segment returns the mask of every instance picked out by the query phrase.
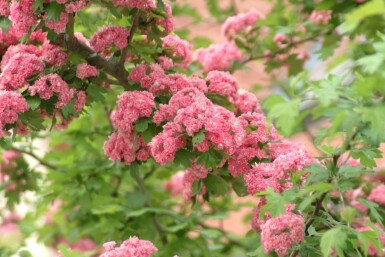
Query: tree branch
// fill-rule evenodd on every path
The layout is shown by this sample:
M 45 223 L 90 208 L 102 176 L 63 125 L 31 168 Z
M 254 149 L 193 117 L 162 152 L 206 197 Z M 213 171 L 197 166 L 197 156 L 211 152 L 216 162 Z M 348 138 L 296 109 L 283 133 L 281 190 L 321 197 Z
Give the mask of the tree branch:
M 136 28 L 137 28 L 139 24 L 140 13 L 138 10 L 137 13 L 133 16 L 132 23 L 128 39 L 127 38 L 128 45 L 130 44 L 134 36 Z M 124 64 L 126 60 L 126 56 L 128 51 L 128 46 L 122 50 L 122 51 L 118 64 L 118 66 L 124 69 Z
M 11 149 L 25 154 L 30 156 L 36 160 L 42 165 L 50 169 L 54 170 L 58 169 L 57 167 L 45 161 L 36 155 L 35 153 L 25 150 L 14 147 L 11 148 Z
M 137 183 L 140 190 L 146 197 L 147 198 L 146 207 L 152 207 L 152 206 L 148 193 L 147 189 L 143 180 L 135 170 L 132 174 Z M 160 222 L 155 215 L 153 218 L 153 221 L 155 228 L 160 236 L 162 242 L 165 246 L 168 242 L 168 240 L 164 230 Z

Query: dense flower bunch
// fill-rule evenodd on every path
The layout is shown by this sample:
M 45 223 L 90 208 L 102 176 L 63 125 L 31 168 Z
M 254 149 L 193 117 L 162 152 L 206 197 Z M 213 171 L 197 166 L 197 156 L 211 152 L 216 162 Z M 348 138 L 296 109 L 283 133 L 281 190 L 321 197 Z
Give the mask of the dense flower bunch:
M 337 147 L 318 147 L 326 155 L 316 160 L 303 146 L 284 139 L 267 118 L 255 95 L 239 88 L 238 80 L 231 74 L 253 60 L 264 59 L 268 71 L 280 67 L 288 68 L 289 75 L 298 74 L 309 54 L 296 46 L 307 41 L 324 37 L 325 46 L 336 37 L 341 38 L 337 24 L 345 4 L 347 10 L 360 6 L 363 1 L 344 1 L 335 5 L 327 1 L 321 7 L 334 6 L 329 10 L 320 10 L 310 1 L 296 10 L 301 14 L 293 22 L 273 7 L 274 15 L 263 15 L 254 9 L 228 18 L 221 27 L 224 41 L 195 50 L 189 42 L 172 33 L 175 22 L 170 5 L 160 0 L 125 0 L 103 1 L 73 0 L 0 0 L 0 145 L 15 150 L 14 139 L 22 146 L 42 134 L 34 133 L 26 139 L 15 136 L 55 128 L 65 128 L 78 116 L 85 114 L 68 132 L 68 140 L 54 147 L 67 150 L 73 145 L 75 154 L 65 153 L 72 166 L 63 168 L 62 162 L 50 164 L 24 147 L 18 150 L 31 156 L 49 169 L 57 171 L 54 176 L 43 174 L 47 182 L 41 189 L 55 204 L 45 217 L 46 225 L 61 227 L 60 232 L 52 234 L 56 242 L 47 242 L 57 247 L 57 243 L 63 243 L 75 250 L 97 252 L 97 242 L 115 239 L 120 236 L 139 235 L 156 232 L 151 238 L 164 244 L 158 250 L 153 243 L 133 236 L 116 247 L 116 242 L 105 243 L 101 257 L 148 257 L 157 252 L 161 256 L 174 254 L 175 246 L 182 245 L 188 251 L 207 241 L 220 244 L 229 239 L 224 231 L 216 235 L 204 221 L 208 217 L 229 209 L 210 199 L 221 196 L 224 202 L 233 196 L 229 191 L 231 187 L 238 196 L 257 195 L 259 201 L 252 215 L 251 228 L 259 234 L 260 244 L 257 254 L 303 256 L 307 250 L 321 246 L 320 252 L 325 256 L 334 255 L 333 251 L 351 253 L 348 247 L 330 244 L 330 249 L 325 249 L 323 241 L 331 225 L 340 224 L 331 232 L 353 238 L 354 250 L 380 257 L 383 253 L 380 246 L 385 244 L 385 233 L 375 208 L 385 204 L 385 184 L 376 182 L 374 187 L 366 180 L 357 182 L 357 178 L 367 170 L 362 166 L 373 167 L 373 158 L 378 157 L 377 149 L 373 148 L 384 135 L 379 133 L 367 140 L 376 119 L 363 117 L 363 123 L 355 124 L 359 116 L 341 123 L 332 134 L 341 133 L 344 143 Z M 290 90 L 279 90 L 285 93 L 262 107 L 273 110 L 269 118 L 278 119 L 276 127 L 286 135 L 285 124 L 278 116 L 288 113 L 288 117 L 316 118 L 333 105 L 333 111 L 339 112 L 336 102 L 346 94 L 339 91 L 341 82 L 315 83 L 314 96 L 323 111 L 300 114 L 300 101 L 291 106 L 291 93 L 309 85 L 300 75 L 291 81 Z M 19 201 L 14 191 L 24 192 L 34 187 L 33 172 L 17 151 L 4 151 L 0 165 L 0 181 L 7 194 L 14 193 L 13 203 Z M 343 98 L 353 111 L 364 112 L 374 104 L 364 97 L 362 107 L 350 102 L 356 95 Z M 213 253 L 221 248 L 221 256 L 234 252 L 231 239 L 228 247 L 213 247 Z M 191 210 L 178 199 L 167 199 L 170 194 L 195 204 Z M 375 46 L 363 47 L 367 52 L 384 48 L 377 41 Z M 106 118 L 105 123 L 89 119 L 92 115 Z M 349 23 L 345 31 L 361 24 L 361 20 Z M 84 145 L 99 158 L 88 158 Z M 372 97 L 382 99 L 381 90 L 376 90 Z M 159 187 L 165 178 L 171 178 L 164 184 L 165 193 Z M 99 155 L 104 140 L 104 152 L 108 159 Z M 102 26 L 96 21 L 101 18 L 109 20 Z M 361 159 L 362 163 L 351 160 L 351 156 Z M 2 137 L 10 135 L 14 133 L 11 141 Z M 320 92 L 331 94 L 327 100 Z M 68 241 L 61 234 L 72 235 Z M 193 240 L 190 231 L 198 232 Z M 371 30 L 370 25 L 358 31 Z M 380 68 L 384 60 L 375 62 Z M 362 67 L 354 67 L 358 75 Z M 77 227 L 87 228 L 82 233 Z M 333 49 L 321 55 L 330 55 Z M 345 119 L 346 113 L 337 117 Z M 55 221 L 61 215 L 63 220 Z
M 134 236 L 123 242 L 120 246 L 116 246 L 116 242 L 106 242 L 103 246 L 106 252 L 99 256 L 101 257 L 150 257 L 151 253 L 157 252 L 157 248 L 149 241 L 145 240 L 141 240 Z

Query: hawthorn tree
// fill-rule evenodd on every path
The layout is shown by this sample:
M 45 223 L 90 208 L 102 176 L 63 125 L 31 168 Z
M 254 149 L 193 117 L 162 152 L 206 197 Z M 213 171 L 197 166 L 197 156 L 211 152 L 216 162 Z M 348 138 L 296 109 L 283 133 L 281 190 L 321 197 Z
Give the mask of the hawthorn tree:
M 384 98 L 385 25 L 383 0 L 306 0 L 274 1 L 271 11 L 266 16 L 253 9 L 245 13 L 237 13 L 236 1 L 223 10 L 215 0 L 207 0 L 207 6 L 213 18 L 222 23 L 223 42 L 213 44 L 202 38 L 193 46 L 182 31 L 174 31 L 174 15 L 189 15 L 198 23 L 202 19 L 192 7 L 175 2 L 167 3 L 160 0 L 47 0 L 0 0 L 0 143 L 3 150 L 0 168 L 0 182 L 6 201 L 7 210 L 2 211 L 4 236 L 0 236 L 0 255 L 7 256 L 16 253 L 20 256 L 40 256 L 23 249 L 23 239 L 37 234 L 41 242 L 58 249 L 58 256 L 144 257 L 155 256 L 383 256 L 385 240 L 383 224 L 385 197 L 385 186 L 379 173 L 372 174 L 376 165 L 375 158 L 381 157 L 380 144 L 385 140 L 383 114 L 385 109 Z M 287 73 L 287 79 L 273 84 L 278 92 L 260 103 L 253 93 L 240 89 L 233 73 L 256 61 L 262 61 L 268 73 L 276 69 Z M 225 219 L 230 212 L 237 211 L 244 206 L 237 198 L 253 195 L 257 201 L 249 218 L 250 232 L 241 237 L 209 224 L 208 220 Z M 285 139 L 300 130 L 310 135 L 321 154 L 313 157 L 303 146 Z M 35 193 L 37 202 L 22 219 L 13 211 L 29 190 Z M 318 80 L 312 79 L 307 68 L 310 60 L 329 61 L 325 78 Z M 50 151 L 42 158 L 35 153 L 38 139 L 49 139 Z M 328 124 L 315 133 L 310 130 L 311 123 L 321 121 Z M 321 45 L 317 51 L 308 52 L 304 44 L 314 41 Z M 26 155 L 38 161 L 39 166 L 33 166 L 25 160 Z M 329 58 L 343 41 L 339 57 Z

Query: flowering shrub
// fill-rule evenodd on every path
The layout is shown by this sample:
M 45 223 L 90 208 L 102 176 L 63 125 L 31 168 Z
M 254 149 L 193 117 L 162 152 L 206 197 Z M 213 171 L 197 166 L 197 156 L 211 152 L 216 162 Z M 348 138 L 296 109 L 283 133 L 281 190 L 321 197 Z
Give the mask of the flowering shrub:
M 142 257 L 159 256 L 379 256 L 385 255 L 384 204 L 385 181 L 379 172 L 371 174 L 381 156 L 380 145 L 385 139 L 383 72 L 385 57 L 384 13 L 385 5 L 381 0 L 359 1 L 273 1 L 270 13 L 263 14 L 255 9 L 238 14 L 235 1 L 227 8 L 221 9 L 216 0 L 206 1 L 212 18 L 222 23 L 222 42 L 212 43 L 208 39 L 195 43 L 181 30 L 174 30 L 177 24 L 174 15 L 190 15 L 198 22 L 202 19 L 191 6 L 160 0 L 122 0 L 106 1 L 70 0 L 0 0 L 0 145 L 3 150 L 0 165 L 0 185 L 6 200 L 1 228 L 16 244 L 9 247 L 0 236 L 0 257 L 16 253 L 23 256 L 41 256 L 20 248 L 29 236 L 38 235 L 39 241 L 54 248 L 58 256 Z M 252 92 L 241 89 L 235 74 L 257 60 L 262 60 L 266 71 L 274 75 L 274 69 L 286 75 L 271 86 L 276 92 L 260 102 Z M 224 219 L 232 212 L 250 206 L 248 220 L 249 233 L 240 237 L 209 222 L 214 219 Z M 33 191 L 38 198 L 23 219 L 7 220 L 7 214 L 14 213 L 19 203 L 28 200 L 27 191 Z M 298 132 L 307 133 L 318 152 L 311 152 L 303 145 L 288 139 Z M 307 68 L 317 61 L 328 66 L 322 79 L 315 80 Z M 42 157 L 35 152 L 40 138 L 49 139 L 50 151 Z M 309 42 L 318 42 L 318 50 L 307 51 Z M 310 129 L 316 121 L 325 124 L 315 132 Z M 343 43 L 339 57 L 333 57 L 334 50 Z M 250 202 L 243 204 L 239 197 L 248 197 Z

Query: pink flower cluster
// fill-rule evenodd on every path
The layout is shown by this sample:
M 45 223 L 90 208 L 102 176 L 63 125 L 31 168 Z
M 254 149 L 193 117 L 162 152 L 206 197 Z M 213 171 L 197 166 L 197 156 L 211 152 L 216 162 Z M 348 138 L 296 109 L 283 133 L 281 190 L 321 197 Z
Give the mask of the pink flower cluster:
M 162 18 L 158 18 L 155 20 L 156 24 L 162 27 L 163 27 L 164 31 L 166 34 L 170 34 L 174 29 L 175 18 L 172 15 L 172 9 L 170 5 L 166 3 L 165 2 L 166 8 L 166 10 L 168 17 Z
M 375 246 L 370 242 L 368 244 L 368 256 L 373 256 L 380 257 L 384 256 L 385 252 L 385 231 L 383 230 L 383 226 L 377 223 L 375 224 L 374 224 L 376 228 L 379 233 L 379 238 L 378 238 L 380 242 L 382 247 L 382 251 L 379 252 Z M 353 225 L 352 225 L 354 229 L 360 232 L 371 231 L 373 231 L 373 228 L 367 225 L 368 220 L 370 219 L 366 217 L 365 218 L 357 219 L 354 221 Z
M 251 170 L 244 175 L 245 183 L 250 194 L 254 194 L 261 191 L 265 190 L 269 187 L 273 188 L 277 192 L 281 192 L 285 189 L 291 188 L 290 176 L 291 172 L 298 172 L 316 161 L 305 149 L 298 145 L 287 142 L 281 143 L 269 143 L 268 146 L 270 153 L 271 162 L 255 164 Z
M 0 90 L 15 90 L 19 88 L 23 87 L 27 85 L 26 79 L 34 74 L 39 73 L 44 69 L 44 65 L 40 59 L 36 55 L 25 52 L 21 52 L 12 56 L 4 67 L 3 71 L 0 75 Z M 4 65 L 3 61 L 1 65 Z
M 101 254 L 100 257 L 150 257 L 152 253 L 157 252 L 157 248 L 149 241 L 145 240 L 141 240 L 134 236 L 123 242 L 120 246 L 116 246 L 116 244 L 114 241 L 103 244 L 103 247 L 106 253 Z
M 99 72 L 96 67 L 86 64 L 79 64 L 78 66 L 77 64 L 76 75 L 79 79 L 84 79 L 90 77 L 95 77 L 99 76 Z
M 108 50 L 108 49 L 112 44 L 116 46 L 116 48 L 121 49 L 122 49 L 127 46 L 128 42 L 127 40 L 130 33 L 128 29 L 124 27 L 112 25 L 109 26 L 100 28 L 99 28 L 97 32 L 92 36 L 90 40 L 90 44 L 93 49 L 98 52 L 102 52 Z
M 58 0 L 56 1 L 60 4 L 65 4 L 66 12 L 68 13 L 72 13 L 81 11 L 83 8 L 87 6 L 86 0 Z
M 325 25 L 328 24 L 331 18 L 332 11 L 330 10 L 313 10 L 313 11 L 310 16 L 309 19 L 314 22 L 318 25 L 325 24 Z
M 7 0 L 0 0 L 0 16 L 9 16 L 10 14 L 10 2 Z
M 18 114 L 26 111 L 30 108 L 29 107 L 26 101 L 19 92 L 5 91 L 0 90 L 0 139 L 4 133 L 3 129 L 6 124 L 12 124 L 16 122 L 18 118 Z
M 162 39 L 162 47 L 166 49 L 165 50 L 170 52 L 174 58 L 178 58 L 182 65 L 182 67 L 187 67 L 187 65 L 191 62 L 192 58 L 192 48 L 191 44 L 175 35 L 169 35 L 163 38 Z
M 264 15 L 254 9 L 253 9 L 246 13 L 242 13 L 235 16 L 229 17 L 222 26 L 222 33 L 225 37 L 230 38 L 236 34 L 242 31 L 252 27 L 259 20 L 264 19 Z
M 384 184 L 380 184 L 372 190 L 368 198 L 368 200 L 375 202 L 382 205 L 385 205 L 385 186 Z
M 57 21 L 53 18 L 49 20 L 47 18 L 47 14 L 44 16 L 45 26 L 53 30 L 57 33 L 64 33 L 66 32 L 66 28 L 68 21 L 68 14 L 64 12 L 62 12 L 58 21 Z
M 182 195 L 184 189 L 183 184 L 184 171 L 179 171 L 174 175 L 167 181 L 164 184 L 164 189 L 169 192 L 170 192 L 172 196 L 175 196 Z
M 156 9 L 156 0 L 114 0 L 113 3 L 115 5 L 124 6 L 130 8 L 134 8 L 146 10 L 151 9 Z
M 194 76 L 187 78 L 185 75 L 176 73 L 174 74 L 166 74 L 162 66 L 166 66 L 167 69 L 170 65 L 170 63 L 164 63 L 162 59 L 158 61 L 162 64 L 153 63 L 149 66 L 144 63 L 138 65 L 131 70 L 130 74 L 128 79 L 140 83 L 142 88 L 143 88 L 154 94 L 167 94 L 172 93 L 174 94 L 185 88 L 192 87 L 198 88 L 203 91 L 207 91 L 206 81 Z
M 294 209 L 294 205 L 286 205 L 286 212 L 282 215 L 276 218 L 271 218 L 265 221 L 263 225 L 261 225 L 261 241 L 265 252 L 268 253 L 275 251 L 279 257 L 285 256 L 288 252 L 288 249 L 294 244 L 299 243 L 303 240 L 305 235 L 304 230 L 304 219 L 301 215 L 295 214 L 291 211 Z
M 190 201 L 192 199 L 193 195 L 193 183 L 202 179 L 206 178 L 208 174 L 208 170 L 205 169 L 203 165 L 194 165 L 187 169 L 183 177 L 182 183 L 183 187 L 183 194 L 184 198 L 186 201 Z M 204 194 L 206 194 L 206 189 L 204 185 L 201 192 L 199 193 Z
M 118 131 L 111 135 L 104 145 L 104 150 L 106 155 L 109 156 L 110 160 L 123 162 L 127 165 L 131 163 L 136 159 L 142 161 L 146 160 L 150 155 L 147 145 L 141 136 L 133 133 L 134 128 L 133 123 L 137 121 L 141 117 L 148 117 L 152 115 L 152 110 L 155 106 L 154 97 L 151 93 L 142 91 L 133 91 L 131 92 L 126 92 L 119 96 L 116 110 L 111 115 L 111 120 L 114 126 Z
M 15 34 L 19 36 L 20 37 L 27 33 L 32 25 L 34 25 L 37 20 L 36 16 L 34 15 L 34 11 L 32 7 L 34 3 L 34 0 L 12 0 L 12 2 L 10 8 L 10 12 L 9 19 L 12 21 L 14 30 L 15 30 Z
M 215 70 L 227 70 L 231 68 L 232 62 L 237 61 L 242 61 L 242 54 L 241 52 L 234 42 L 222 42 L 224 43 L 213 44 L 207 48 L 203 49 L 198 49 L 195 54 L 195 58 L 203 67 L 203 71 L 207 72 Z
M 47 100 L 51 98 L 55 93 L 58 95 L 58 101 L 55 105 L 56 108 L 62 108 L 67 105 L 69 101 L 73 98 L 74 94 L 74 90 L 69 88 L 68 84 L 56 73 L 52 73 L 47 75 L 43 75 L 31 86 L 28 89 L 31 95 L 39 94 L 40 98 Z

